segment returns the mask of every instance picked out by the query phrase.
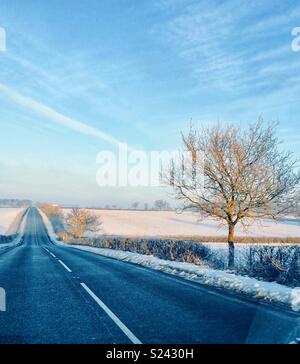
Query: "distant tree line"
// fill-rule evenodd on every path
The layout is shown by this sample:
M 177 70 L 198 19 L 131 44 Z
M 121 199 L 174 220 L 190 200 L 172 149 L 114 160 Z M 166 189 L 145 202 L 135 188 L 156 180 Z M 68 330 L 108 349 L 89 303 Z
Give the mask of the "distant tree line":
M 147 203 L 146 203 L 143 205 L 139 202 L 138 201 L 134 202 L 131 206 L 132 209 L 137 210 L 143 210 L 147 211 L 150 210 L 154 210 L 163 211 L 172 210 L 172 209 L 170 205 L 167 201 L 160 199 L 159 200 L 155 200 L 152 207 Z
M 28 207 L 32 206 L 32 202 L 31 200 L 13 199 L 0 199 L 0 207 L 15 208 Z

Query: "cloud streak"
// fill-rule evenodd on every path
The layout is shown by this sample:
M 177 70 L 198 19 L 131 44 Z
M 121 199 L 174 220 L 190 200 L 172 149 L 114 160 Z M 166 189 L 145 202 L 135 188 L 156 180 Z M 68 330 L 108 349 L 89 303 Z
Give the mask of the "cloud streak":
M 189 67 L 190 74 L 202 89 L 213 88 L 229 92 L 241 97 L 248 93 L 256 94 L 285 86 L 282 80 L 288 80 L 295 75 L 295 69 L 290 67 L 291 62 L 300 67 L 299 58 L 295 59 L 294 55 L 291 51 L 289 34 L 293 24 L 297 24 L 300 12 L 300 7 L 295 4 L 282 4 L 279 12 L 276 7 L 265 3 L 254 1 L 249 6 L 249 2 L 237 0 L 209 3 L 205 2 L 196 2 L 183 8 L 181 13 L 176 13 L 168 22 L 163 24 L 158 31 L 159 37 L 172 46 Z M 280 1 L 275 2 L 280 5 Z
M 78 133 L 95 137 L 99 139 L 109 143 L 113 145 L 118 145 L 122 142 L 117 139 L 111 135 L 99 129 L 77 120 L 58 112 L 52 108 L 37 101 L 29 97 L 22 95 L 11 88 L 5 85 L 0 83 L 0 92 L 14 102 L 23 107 L 41 116 L 50 121 L 68 128 Z

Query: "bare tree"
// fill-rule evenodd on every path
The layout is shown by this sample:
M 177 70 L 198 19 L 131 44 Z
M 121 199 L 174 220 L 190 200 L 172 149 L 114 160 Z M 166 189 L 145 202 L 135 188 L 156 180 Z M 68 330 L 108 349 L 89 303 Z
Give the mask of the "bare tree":
M 154 203 L 154 209 L 159 210 L 169 210 L 170 208 L 170 206 L 167 201 L 163 200 L 156 200 Z
M 205 216 L 213 216 L 226 223 L 228 227 L 228 244 L 229 248 L 228 261 L 229 268 L 234 268 L 234 250 L 235 228 L 238 223 L 248 226 L 257 218 L 275 218 L 289 209 L 293 202 L 293 198 L 300 181 L 300 174 L 296 167 L 296 162 L 290 152 L 282 152 L 279 148 L 280 143 L 276 135 L 277 124 L 265 124 L 261 118 L 257 123 L 250 125 L 245 131 L 240 127 L 232 125 L 224 126 L 218 125 L 198 130 L 191 126 L 189 133 L 182 136 L 184 148 L 192 155 L 189 163 L 182 156 L 182 164 L 174 173 L 174 163 L 169 173 L 169 183 L 175 187 L 175 196 L 184 202 L 184 209 L 191 209 L 199 211 Z M 200 151 L 204 158 L 197 158 Z
M 134 202 L 132 205 L 133 210 L 134 209 L 137 209 L 140 203 L 138 202 Z
M 97 216 L 89 211 L 84 209 L 77 208 L 73 208 L 66 217 L 66 224 L 71 235 L 78 239 L 83 237 L 86 232 L 98 232 L 101 228 L 102 224 L 99 216 Z

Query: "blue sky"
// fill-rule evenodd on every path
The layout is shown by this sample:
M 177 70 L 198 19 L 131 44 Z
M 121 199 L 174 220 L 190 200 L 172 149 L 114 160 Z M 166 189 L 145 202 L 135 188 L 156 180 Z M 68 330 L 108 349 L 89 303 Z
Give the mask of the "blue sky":
M 91 205 L 129 205 L 135 201 L 150 202 L 165 195 L 166 190 L 157 188 L 99 188 L 96 183 L 96 156 L 99 151 L 109 149 L 116 150 L 118 142 L 125 142 L 135 149 L 156 150 L 177 148 L 180 140 L 180 131 L 186 129 L 191 118 L 196 123 L 231 122 L 245 125 L 263 115 L 266 120 L 280 121 L 280 135 L 287 147 L 300 157 L 299 119 L 300 115 L 300 53 L 291 51 L 292 29 L 300 25 L 300 1 L 272 1 L 112 0 L 52 0 L 47 2 L 39 0 L 0 0 L 0 26 L 6 29 L 7 51 L 0 54 L 0 126 L 1 130 L 0 179 L 0 196 L 30 198 L 34 200 Z

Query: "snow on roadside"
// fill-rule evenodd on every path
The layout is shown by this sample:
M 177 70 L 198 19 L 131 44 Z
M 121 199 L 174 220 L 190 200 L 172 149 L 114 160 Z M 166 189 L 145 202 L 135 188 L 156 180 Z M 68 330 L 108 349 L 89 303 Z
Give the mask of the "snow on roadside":
M 24 234 L 27 220 L 28 212 L 30 210 L 27 210 L 27 211 L 25 214 L 22 218 L 22 220 L 20 224 L 17 237 L 11 242 L 10 243 L 0 244 L 0 250 L 4 248 L 16 246 L 20 244 Z
M 58 241 L 58 237 L 56 233 L 55 233 L 52 225 L 49 219 L 45 213 L 40 209 L 38 207 L 38 212 L 39 212 L 42 218 L 44 225 L 45 225 L 49 236 L 52 241 L 58 243 L 63 244 Z M 64 243 L 63 245 L 65 245 Z
M 14 221 L 18 216 L 20 214 L 24 211 L 24 208 L 0 208 L 0 235 L 10 235 L 10 230 L 11 226 L 14 222 Z
M 244 276 L 236 275 L 226 271 L 216 270 L 200 267 L 194 264 L 165 260 L 152 256 L 124 251 L 87 246 L 79 245 L 70 245 L 60 242 L 54 231 L 51 223 L 45 213 L 39 210 L 49 235 L 53 242 L 61 246 L 86 251 L 139 265 L 166 273 L 182 277 L 182 278 L 210 286 L 229 290 L 237 293 L 241 293 L 258 300 L 260 300 L 288 305 L 294 311 L 300 311 L 300 287 L 292 288 L 272 282 L 267 282 Z

